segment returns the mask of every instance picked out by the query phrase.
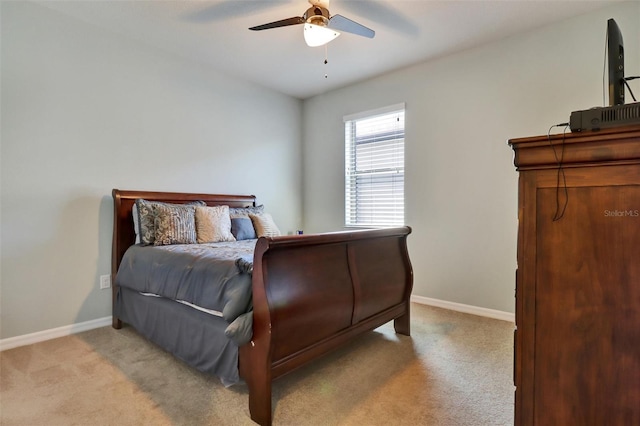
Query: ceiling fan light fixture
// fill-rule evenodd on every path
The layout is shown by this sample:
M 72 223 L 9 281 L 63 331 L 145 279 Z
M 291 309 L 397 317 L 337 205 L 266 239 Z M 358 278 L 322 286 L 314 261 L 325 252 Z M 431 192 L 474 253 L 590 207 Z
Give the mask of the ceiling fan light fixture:
M 327 27 L 328 21 L 327 17 L 315 15 L 308 18 L 304 26 L 304 36 L 306 44 L 311 47 L 315 47 L 325 45 L 340 35 L 340 32 L 334 30 Z

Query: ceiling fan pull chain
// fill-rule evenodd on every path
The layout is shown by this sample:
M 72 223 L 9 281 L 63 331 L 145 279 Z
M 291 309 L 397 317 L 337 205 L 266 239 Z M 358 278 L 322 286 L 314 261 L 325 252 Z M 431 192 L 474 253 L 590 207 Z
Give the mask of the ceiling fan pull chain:
M 325 67 L 328 63 L 328 47 L 326 43 L 325 46 L 325 59 L 324 61 Z M 325 76 L 324 74 L 325 79 L 328 78 L 328 75 L 325 71 Z

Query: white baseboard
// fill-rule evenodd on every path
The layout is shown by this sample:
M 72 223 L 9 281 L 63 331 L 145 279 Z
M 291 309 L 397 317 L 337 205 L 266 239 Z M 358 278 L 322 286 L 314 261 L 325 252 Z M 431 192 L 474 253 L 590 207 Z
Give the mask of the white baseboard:
M 0 351 L 6 350 L 69 335 L 78 333 L 105 326 L 111 325 L 112 321 L 112 316 L 102 318 L 34 333 L 0 340 Z M 512 313 L 495 310 L 436 299 L 413 295 L 410 301 L 420 304 L 428 305 L 470 314 L 511 322 L 515 322 L 515 317 Z
M 112 321 L 112 316 L 102 318 L 52 329 L 20 336 L 13 337 L 0 340 L 0 351 L 6 350 L 14 348 L 74 334 L 93 329 L 111 325 Z
M 507 312 L 495 310 L 452 302 L 436 299 L 413 295 L 411 297 L 411 301 L 420 304 L 428 305 L 465 313 L 501 320 L 511 322 L 515 322 L 515 314 Z

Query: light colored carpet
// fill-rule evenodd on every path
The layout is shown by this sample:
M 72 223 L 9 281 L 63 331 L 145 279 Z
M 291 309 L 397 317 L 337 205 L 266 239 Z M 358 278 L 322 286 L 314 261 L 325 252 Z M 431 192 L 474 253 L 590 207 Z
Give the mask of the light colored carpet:
M 391 323 L 361 337 L 335 352 L 275 381 L 273 387 L 274 425 L 513 425 L 513 324 L 422 305 L 412 304 L 412 337 L 396 335 Z M 249 417 L 247 387 L 241 384 L 225 389 L 216 378 L 207 376 L 187 366 L 140 336 L 130 326 L 119 330 L 106 327 L 74 335 L 0 352 L 0 425 L 253 425 Z

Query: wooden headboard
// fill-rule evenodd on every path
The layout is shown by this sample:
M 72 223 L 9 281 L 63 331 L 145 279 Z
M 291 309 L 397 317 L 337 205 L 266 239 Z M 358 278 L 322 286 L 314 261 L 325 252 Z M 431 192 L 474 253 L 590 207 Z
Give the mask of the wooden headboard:
M 255 206 L 256 199 L 255 195 L 240 195 L 208 194 L 138 191 L 112 189 L 112 194 L 114 202 L 114 213 L 112 255 L 112 279 L 115 278 L 120 262 L 127 248 L 135 243 L 135 236 L 132 212 L 132 208 L 136 199 L 140 198 L 152 201 L 159 201 L 180 204 L 200 200 L 211 206 L 220 205 L 227 205 L 231 207 L 244 207 Z

